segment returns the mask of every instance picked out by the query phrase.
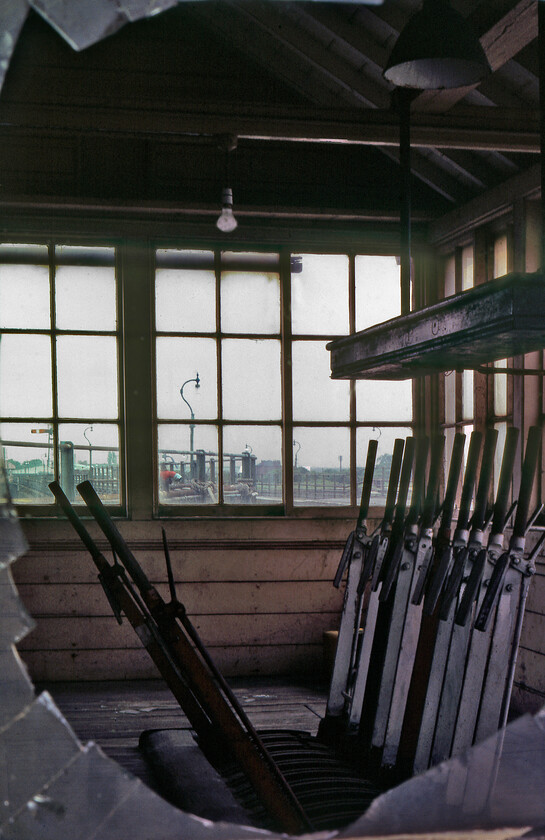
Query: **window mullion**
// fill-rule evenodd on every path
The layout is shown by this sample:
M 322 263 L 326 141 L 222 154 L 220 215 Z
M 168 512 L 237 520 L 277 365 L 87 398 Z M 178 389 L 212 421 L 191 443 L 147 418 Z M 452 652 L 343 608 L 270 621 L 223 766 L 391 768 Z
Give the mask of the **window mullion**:
M 350 404 L 349 408 L 350 426 L 350 501 L 353 505 L 358 503 L 357 494 L 357 443 L 356 420 L 356 383 L 353 378 L 349 383 L 350 389 L 349 396 Z M 355 254 L 349 254 L 349 331 L 351 335 L 356 332 L 356 301 L 355 278 Z
M 153 251 L 148 245 L 130 242 L 121 247 L 119 260 L 121 296 L 120 318 L 123 341 L 123 366 L 125 389 L 124 414 L 127 496 L 128 513 L 133 518 L 151 518 L 153 511 L 153 500 L 149 489 L 155 486 L 154 476 L 153 415 L 152 373 L 154 356 L 152 348 L 151 314 L 154 310 L 153 303 L 154 278 Z
M 222 351 L 221 314 L 221 285 L 222 255 L 221 250 L 217 249 L 214 253 L 215 283 L 216 318 L 216 329 L 217 387 L 218 444 L 218 459 L 217 482 L 218 491 L 217 496 L 219 505 L 224 502 L 224 436 L 223 432 L 224 428 L 223 424 Z
M 283 250 L 280 255 L 281 303 L 281 358 L 282 380 L 282 415 L 283 419 L 282 452 L 285 513 L 293 514 L 294 503 L 293 490 L 293 465 L 294 461 L 292 379 L 292 337 L 291 314 L 291 255 L 287 250 Z
M 50 290 L 50 310 L 51 362 L 52 384 L 52 429 L 53 433 L 51 437 L 53 466 L 54 475 L 56 480 L 59 480 L 60 471 L 60 467 L 58 455 L 60 445 L 58 423 L 58 394 L 57 371 L 57 346 L 56 342 L 57 338 L 56 319 L 55 296 L 55 246 L 51 244 L 48 247 Z

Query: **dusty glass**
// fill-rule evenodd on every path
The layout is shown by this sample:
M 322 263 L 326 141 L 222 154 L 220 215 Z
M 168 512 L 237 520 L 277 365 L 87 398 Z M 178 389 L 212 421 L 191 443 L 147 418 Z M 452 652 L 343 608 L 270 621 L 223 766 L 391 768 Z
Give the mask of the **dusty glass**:
M 345 421 L 349 420 L 349 385 L 347 381 L 331 380 L 330 375 L 330 358 L 323 341 L 293 341 L 292 350 L 293 413 L 294 420 Z
M 349 261 L 346 255 L 303 254 L 294 259 L 301 259 L 302 267 L 301 273 L 293 273 L 291 278 L 292 316 L 292 330 L 294 334 L 321 335 L 340 335 L 347 334 L 349 329 L 348 306 L 348 293 Z
M 254 333 L 277 334 L 280 330 L 280 282 L 278 273 L 252 272 L 223 272 L 221 278 L 221 328 L 224 333 Z

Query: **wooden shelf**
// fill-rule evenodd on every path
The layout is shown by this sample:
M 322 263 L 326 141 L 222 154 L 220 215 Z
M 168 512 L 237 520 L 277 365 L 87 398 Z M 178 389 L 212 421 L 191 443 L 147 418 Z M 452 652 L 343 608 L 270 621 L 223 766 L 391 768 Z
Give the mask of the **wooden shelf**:
M 326 344 L 331 356 L 331 375 L 333 379 L 406 379 L 447 370 L 473 369 L 487 363 L 545 348 L 545 275 L 512 273 L 445 299 L 434 305 L 391 319 L 350 336 L 340 338 Z

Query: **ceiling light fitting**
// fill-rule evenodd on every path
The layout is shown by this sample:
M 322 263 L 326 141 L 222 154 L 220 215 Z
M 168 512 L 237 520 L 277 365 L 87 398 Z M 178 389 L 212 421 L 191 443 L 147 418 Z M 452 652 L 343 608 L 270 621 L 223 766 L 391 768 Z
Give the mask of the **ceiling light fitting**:
M 233 212 L 233 194 L 231 186 L 224 186 L 222 190 L 222 210 L 216 222 L 217 228 L 224 233 L 228 233 L 232 232 L 237 228 L 238 224 Z M 237 148 L 237 137 L 231 134 L 221 135 L 218 139 L 218 147 L 224 151 L 225 157 L 224 184 L 229 184 L 231 180 L 229 168 L 230 158 L 230 153 Z
M 422 9 L 412 17 L 399 36 L 384 71 L 384 77 L 397 86 L 424 90 L 462 87 L 476 84 L 491 72 L 484 50 L 467 20 L 451 7 L 448 0 L 424 0 Z

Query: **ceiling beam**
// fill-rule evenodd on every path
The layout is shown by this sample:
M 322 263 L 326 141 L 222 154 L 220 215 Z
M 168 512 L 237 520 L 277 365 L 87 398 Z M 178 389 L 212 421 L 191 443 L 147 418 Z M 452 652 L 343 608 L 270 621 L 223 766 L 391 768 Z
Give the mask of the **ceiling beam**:
M 501 184 L 476 197 L 466 204 L 451 211 L 431 224 L 429 230 L 429 242 L 437 246 L 445 246 L 460 237 L 464 236 L 471 230 L 511 211 L 514 202 L 519 199 L 538 198 L 540 193 L 541 165 L 537 164 L 505 181 Z
M 25 105 L 0 102 L 0 131 L 33 130 L 53 132 L 126 134 L 148 136 L 160 135 L 177 140 L 184 135 L 212 136 L 216 134 L 233 133 L 242 138 L 301 142 L 346 143 L 364 145 L 399 146 L 399 126 L 397 116 L 390 110 L 369 109 L 361 110 L 349 109 L 337 110 L 316 108 L 283 110 L 267 108 L 261 115 L 242 111 L 224 113 L 204 107 L 194 112 L 147 108 L 134 109 L 126 108 L 113 109 L 92 107 Z M 414 113 L 411 122 L 411 142 L 414 147 L 539 154 L 540 150 L 538 114 L 533 111 L 473 107 L 452 115 Z
M 538 0 L 519 0 L 515 7 L 506 14 L 480 38 L 480 42 L 485 52 L 493 72 L 500 68 L 537 37 L 538 29 L 537 18 Z M 424 91 L 412 101 L 412 111 L 441 112 L 447 111 L 464 98 L 475 86 L 442 91 Z
M 265 1 L 254 0 L 250 5 L 243 0 L 224 0 L 229 7 L 253 22 L 254 26 L 259 27 L 277 42 L 306 61 L 320 75 L 326 80 L 330 80 L 336 87 L 344 89 L 357 102 L 363 107 L 384 108 L 388 107 L 390 95 L 386 87 L 373 81 L 361 72 L 361 67 L 355 68 L 328 49 L 302 27 L 297 25 L 289 11 L 284 11 Z M 362 55 L 362 64 L 366 61 Z

